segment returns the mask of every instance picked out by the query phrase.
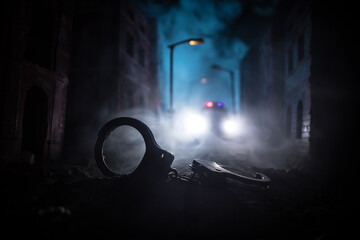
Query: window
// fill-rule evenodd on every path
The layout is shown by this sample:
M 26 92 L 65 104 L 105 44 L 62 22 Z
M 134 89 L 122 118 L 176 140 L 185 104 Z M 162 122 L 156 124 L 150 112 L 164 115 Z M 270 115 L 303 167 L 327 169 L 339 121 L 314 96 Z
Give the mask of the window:
M 294 65 L 293 67 L 293 49 L 291 48 L 289 48 L 288 53 L 288 72 L 290 73 L 293 69 Z
M 298 61 L 300 62 L 304 57 L 304 33 L 302 33 L 298 38 Z
M 146 32 L 145 31 L 145 27 L 142 25 L 140 25 L 140 29 L 141 33 L 145 34 Z
M 97 31 L 95 30 L 91 30 L 88 34 L 88 36 L 86 42 L 87 42 L 86 59 L 87 65 L 90 67 L 95 67 L 99 65 L 100 53 L 99 51 L 100 47 L 99 35 Z
M 31 20 L 31 24 L 28 39 L 27 45 L 24 53 L 24 57 L 30 61 L 50 70 L 51 70 L 52 44 L 53 39 L 54 19 L 55 14 L 53 10 L 48 6 L 39 1 L 35 1 L 32 7 Z
M 130 10 L 129 9 L 127 13 L 129 17 L 132 21 L 135 21 L 135 17 L 133 12 Z
M 126 39 L 126 53 L 132 57 L 134 56 L 134 40 L 133 36 L 129 33 L 128 32 Z
M 140 95 L 139 100 L 139 107 L 144 107 L 145 106 L 145 102 L 144 97 L 143 95 Z
M 141 65 L 145 67 L 145 50 L 141 47 L 140 46 L 139 53 L 139 62 Z
M 305 11 L 305 6 L 303 3 L 299 8 L 298 6 L 298 10 L 297 10 L 299 18 L 300 16 L 301 18 L 304 13 Z
M 133 92 L 131 89 L 128 89 L 126 92 L 126 103 L 128 108 L 132 108 L 134 107 L 134 103 Z
M 286 114 L 286 137 L 289 138 L 291 137 L 291 108 L 292 107 L 288 106 Z
M 303 104 L 301 100 L 298 102 L 297 109 L 297 118 L 296 133 L 296 137 L 297 139 L 301 139 L 302 137 L 302 133 L 303 117 Z
M 291 32 L 293 28 L 293 25 L 290 23 L 288 26 L 287 30 L 289 31 L 287 32 Z

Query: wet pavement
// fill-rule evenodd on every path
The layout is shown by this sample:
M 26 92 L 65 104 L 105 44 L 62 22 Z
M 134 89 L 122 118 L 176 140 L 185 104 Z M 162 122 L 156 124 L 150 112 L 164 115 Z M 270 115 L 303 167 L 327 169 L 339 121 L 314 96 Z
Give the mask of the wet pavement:
M 104 178 L 100 177 L 90 177 L 77 167 L 59 170 L 44 170 L 13 167 L 8 169 L 3 169 L 1 176 L 1 224 L 3 234 L 10 234 L 11 238 L 22 237 L 42 237 L 50 239 L 59 238 L 85 237 L 113 239 L 227 239 L 358 239 L 356 221 L 352 220 L 355 215 L 353 205 L 342 195 L 341 190 L 328 193 L 314 177 L 298 171 L 290 171 L 271 169 L 261 169 L 271 180 L 270 188 L 264 189 L 228 184 L 223 185 L 205 184 L 180 180 L 157 182 L 146 181 L 129 177 Z

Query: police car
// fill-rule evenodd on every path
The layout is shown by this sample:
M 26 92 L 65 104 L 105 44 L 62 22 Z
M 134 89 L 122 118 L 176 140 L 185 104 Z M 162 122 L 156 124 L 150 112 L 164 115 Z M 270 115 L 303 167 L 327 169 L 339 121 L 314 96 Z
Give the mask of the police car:
M 204 113 L 204 117 L 208 119 L 209 125 L 209 130 L 216 134 L 218 137 L 233 138 L 238 137 L 244 133 L 244 125 L 242 120 L 239 116 L 229 113 L 228 112 L 223 102 L 213 101 L 205 102 L 202 112 Z
M 201 108 L 195 111 L 194 109 L 181 112 L 177 118 L 178 122 L 177 128 L 180 129 L 179 134 L 183 137 L 197 137 L 213 135 L 224 138 L 234 138 L 238 137 L 243 134 L 244 126 L 240 117 L 235 115 L 228 112 L 223 102 L 215 101 L 206 101 Z

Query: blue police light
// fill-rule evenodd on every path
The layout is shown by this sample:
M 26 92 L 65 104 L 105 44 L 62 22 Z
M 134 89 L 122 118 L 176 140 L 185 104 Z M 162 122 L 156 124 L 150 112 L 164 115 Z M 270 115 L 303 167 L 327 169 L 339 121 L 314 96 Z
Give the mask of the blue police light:
M 218 107 L 223 107 L 225 105 L 221 102 L 217 102 L 216 105 Z

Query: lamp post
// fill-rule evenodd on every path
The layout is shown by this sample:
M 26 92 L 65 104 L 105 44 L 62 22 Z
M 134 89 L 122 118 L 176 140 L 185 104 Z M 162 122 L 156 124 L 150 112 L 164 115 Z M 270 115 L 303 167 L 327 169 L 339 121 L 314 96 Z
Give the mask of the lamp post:
M 201 38 L 196 38 L 198 39 L 189 39 L 177 42 L 167 46 L 170 48 L 170 107 L 169 111 L 171 114 L 174 110 L 173 109 L 173 53 L 175 46 L 182 44 L 187 43 L 190 45 L 197 45 L 205 43 L 203 42 L 205 41 Z
M 230 73 L 231 85 L 231 92 L 232 102 L 232 106 L 233 114 L 235 114 L 235 94 L 234 77 L 234 72 L 231 70 L 227 69 L 215 64 L 211 65 L 212 69 L 223 71 Z

